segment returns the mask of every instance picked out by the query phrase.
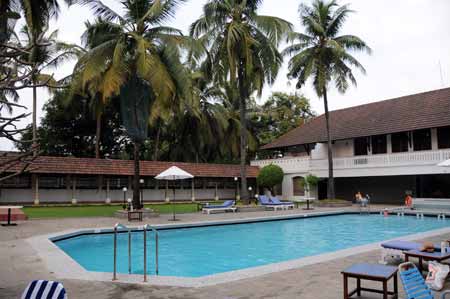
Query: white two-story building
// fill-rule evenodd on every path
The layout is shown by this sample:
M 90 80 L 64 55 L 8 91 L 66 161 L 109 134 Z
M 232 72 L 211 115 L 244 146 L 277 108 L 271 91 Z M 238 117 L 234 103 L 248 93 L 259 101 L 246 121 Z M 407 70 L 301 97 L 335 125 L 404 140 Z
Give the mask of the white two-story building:
M 410 192 L 416 197 L 450 198 L 450 168 L 436 166 L 441 162 L 450 158 L 450 88 L 438 90 L 386 100 L 330 112 L 330 117 L 336 197 L 351 200 L 357 191 L 371 195 L 373 202 L 384 203 L 402 203 L 406 192 Z M 281 166 L 285 173 L 282 189 L 283 199 L 301 198 L 306 195 L 300 182 L 308 173 L 323 178 L 311 195 L 320 199 L 326 198 L 328 169 L 325 117 L 321 115 L 303 125 L 289 132 L 262 148 L 273 151 L 275 159 L 253 161 L 252 165 L 262 167 L 271 163 Z

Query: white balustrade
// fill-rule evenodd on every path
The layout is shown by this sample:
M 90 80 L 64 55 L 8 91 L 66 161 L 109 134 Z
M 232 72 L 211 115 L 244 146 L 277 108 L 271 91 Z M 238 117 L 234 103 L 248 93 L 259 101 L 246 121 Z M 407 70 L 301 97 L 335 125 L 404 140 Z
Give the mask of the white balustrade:
M 378 155 L 358 156 L 342 158 L 333 158 L 333 165 L 335 169 L 358 169 L 376 167 L 416 166 L 427 165 L 433 166 L 445 160 L 450 159 L 450 149 L 446 150 L 426 151 L 401 153 L 383 154 Z M 286 173 L 301 172 L 312 172 L 318 170 L 324 170 L 328 169 L 328 159 L 311 159 L 308 157 L 283 157 L 285 158 L 252 161 L 252 165 L 263 167 L 264 166 L 272 164 L 279 165 Z

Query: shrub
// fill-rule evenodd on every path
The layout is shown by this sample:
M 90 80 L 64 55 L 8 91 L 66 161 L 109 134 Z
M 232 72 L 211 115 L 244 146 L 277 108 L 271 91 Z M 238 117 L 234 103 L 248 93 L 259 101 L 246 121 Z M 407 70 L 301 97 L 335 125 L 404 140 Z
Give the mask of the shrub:
M 257 182 L 259 186 L 270 189 L 272 191 L 273 187 L 277 185 L 282 183 L 284 175 L 282 168 L 276 165 L 272 164 L 266 166 L 261 169 L 257 178 Z

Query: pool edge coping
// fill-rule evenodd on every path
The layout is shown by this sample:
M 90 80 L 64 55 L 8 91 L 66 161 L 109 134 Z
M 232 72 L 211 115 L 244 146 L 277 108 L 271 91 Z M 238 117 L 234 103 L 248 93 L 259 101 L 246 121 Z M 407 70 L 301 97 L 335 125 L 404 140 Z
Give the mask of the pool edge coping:
M 204 287 L 246 279 L 283 271 L 301 268 L 312 264 L 321 263 L 379 249 L 382 242 L 399 239 L 395 238 L 321 254 L 275 263 L 198 277 L 159 276 L 147 275 L 148 281 L 143 283 L 143 274 L 117 274 L 119 279 L 113 282 L 140 284 L 159 286 L 186 287 Z M 112 228 L 97 228 L 93 229 L 73 229 L 60 232 L 31 237 L 26 240 L 37 253 L 48 269 L 59 279 L 69 279 L 105 281 L 112 282 L 112 272 L 95 272 L 86 270 L 53 242 L 60 237 L 74 236 L 78 235 L 111 232 Z M 152 227 L 169 229 L 174 228 L 180 228 L 241 223 L 276 220 L 284 220 L 296 218 L 301 218 L 347 214 L 355 214 L 355 212 L 343 211 L 304 213 L 297 214 L 222 220 L 214 221 L 203 221 L 169 224 L 152 225 Z M 450 233 L 450 228 L 443 228 L 404 236 L 401 240 L 410 241 Z M 129 227 L 137 230 L 143 226 Z

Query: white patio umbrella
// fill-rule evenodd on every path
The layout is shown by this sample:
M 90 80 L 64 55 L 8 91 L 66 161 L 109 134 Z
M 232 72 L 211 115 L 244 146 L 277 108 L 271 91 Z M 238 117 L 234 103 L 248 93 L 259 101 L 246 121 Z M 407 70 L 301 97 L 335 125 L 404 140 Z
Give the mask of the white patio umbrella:
M 156 179 L 161 180 L 176 180 L 191 179 L 195 177 L 191 174 L 175 166 L 172 166 L 159 174 L 155 177 Z M 174 207 L 173 202 L 175 199 L 175 186 L 173 189 L 173 200 L 171 201 L 173 216 L 173 218 L 168 220 L 176 221 L 175 211 Z
M 450 159 L 449 159 L 447 160 L 446 160 L 437 164 L 437 166 L 446 167 L 450 167 Z

